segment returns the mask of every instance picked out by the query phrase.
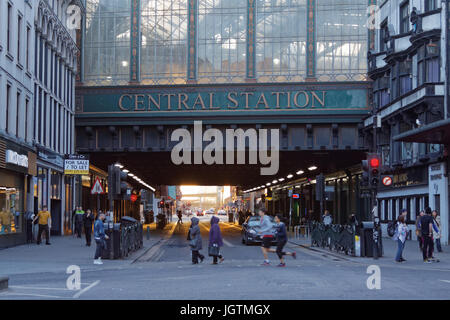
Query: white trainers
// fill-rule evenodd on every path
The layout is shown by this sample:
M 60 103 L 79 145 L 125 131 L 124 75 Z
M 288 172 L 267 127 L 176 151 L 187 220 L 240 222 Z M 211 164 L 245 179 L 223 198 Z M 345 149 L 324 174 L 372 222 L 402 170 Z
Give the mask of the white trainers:
M 100 265 L 104 264 L 103 263 L 100 258 L 98 259 L 94 259 L 94 264 Z

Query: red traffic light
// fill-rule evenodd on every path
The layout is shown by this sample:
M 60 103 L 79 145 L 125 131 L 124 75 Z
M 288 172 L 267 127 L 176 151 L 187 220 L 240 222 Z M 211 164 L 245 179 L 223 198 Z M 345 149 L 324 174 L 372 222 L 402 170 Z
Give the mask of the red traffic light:
M 378 168 L 380 165 L 380 160 L 377 158 L 374 158 L 370 159 L 370 166 L 373 168 Z

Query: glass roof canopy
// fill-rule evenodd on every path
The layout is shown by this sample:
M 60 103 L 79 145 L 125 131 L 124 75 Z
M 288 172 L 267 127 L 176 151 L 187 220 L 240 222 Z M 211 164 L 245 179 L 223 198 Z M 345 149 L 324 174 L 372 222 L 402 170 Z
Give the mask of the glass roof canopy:
M 305 82 L 307 70 L 308 9 L 307 0 L 255 0 L 255 69 L 257 82 Z M 197 0 L 195 44 L 197 83 L 237 83 L 246 81 L 248 42 L 248 0 Z M 368 29 L 364 26 L 367 18 L 367 0 L 317 0 L 314 10 L 314 68 L 317 81 L 366 81 Z M 189 48 L 189 0 L 140 0 L 140 24 L 141 32 L 140 71 L 142 84 L 187 84 Z M 130 36 L 132 9 L 131 0 L 86 0 L 87 13 L 83 45 L 85 85 L 127 85 L 130 79 Z

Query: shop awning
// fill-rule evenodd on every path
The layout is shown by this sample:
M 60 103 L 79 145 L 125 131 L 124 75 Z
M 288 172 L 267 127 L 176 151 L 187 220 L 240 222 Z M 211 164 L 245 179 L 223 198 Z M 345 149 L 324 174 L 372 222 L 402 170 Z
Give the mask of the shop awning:
M 445 120 L 440 120 L 421 127 L 398 135 L 394 137 L 394 141 L 412 142 L 423 143 L 439 144 L 450 145 L 450 119 L 443 119 Z

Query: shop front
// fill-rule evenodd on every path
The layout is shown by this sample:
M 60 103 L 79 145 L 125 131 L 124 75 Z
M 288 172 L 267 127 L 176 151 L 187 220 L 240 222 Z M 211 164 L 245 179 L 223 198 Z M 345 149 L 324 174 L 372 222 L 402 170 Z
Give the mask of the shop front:
M 46 205 L 51 214 L 51 235 L 63 235 L 69 233 L 71 228 L 70 221 L 71 217 L 70 214 L 73 209 L 73 179 L 64 175 L 64 160 L 62 156 L 45 149 L 39 147 L 38 151 L 37 168 L 37 175 L 33 182 L 34 198 L 34 213 L 37 214 Z
M 27 230 L 26 219 L 27 213 L 32 208 L 27 201 L 29 197 L 29 183 L 32 176 L 36 174 L 36 154 L 27 148 L 6 140 L 0 139 L 0 248 L 6 248 L 26 243 L 27 239 Z

